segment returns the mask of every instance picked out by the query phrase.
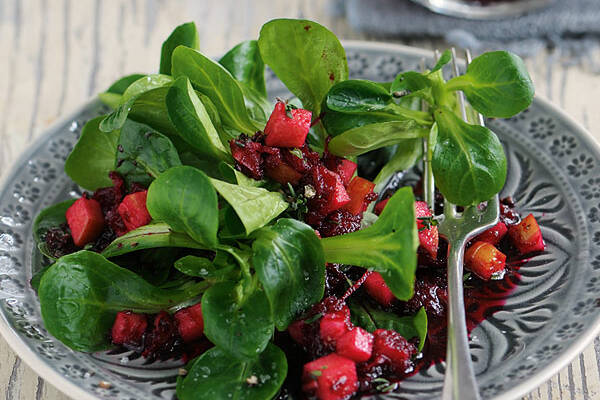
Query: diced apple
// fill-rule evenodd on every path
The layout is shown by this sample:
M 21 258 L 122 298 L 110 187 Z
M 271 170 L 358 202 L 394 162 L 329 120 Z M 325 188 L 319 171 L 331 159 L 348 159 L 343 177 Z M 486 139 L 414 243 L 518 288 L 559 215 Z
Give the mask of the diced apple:
M 342 312 L 325 313 L 320 321 L 319 333 L 322 341 L 326 344 L 331 346 L 335 346 L 336 340 L 350 330 L 348 317 Z
M 541 230 L 536 220 L 531 213 L 520 222 L 520 223 L 509 228 L 508 234 L 514 244 L 522 255 L 545 250 L 545 244 L 543 239 Z
M 117 313 L 111 332 L 112 341 L 116 344 L 128 344 L 137 345 L 141 344 L 143 336 L 148 325 L 146 316 L 143 314 L 134 313 L 129 311 L 124 311 Z
M 82 197 L 74 202 L 66 211 L 66 219 L 76 246 L 81 247 L 93 241 L 99 236 L 103 229 L 104 225 L 104 219 L 99 202 L 93 199 Z
M 465 254 L 465 267 L 482 279 L 486 280 L 502 278 L 504 276 L 506 256 L 490 243 L 481 241 L 477 241 L 468 248 Z
M 333 353 L 315 360 L 304 365 L 302 379 L 303 385 L 303 389 L 308 396 L 315 396 L 320 400 L 340 400 L 349 398 L 358 390 L 358 381 L 356 369 L 356 364 L 351 360 Z M 317 384 L 314 384 L 315 380 Z
M 192 306 L 181 309 L 174 314 L 174 318 L 177 322 L 179 334 L 186 343 L 192 342 L 202 337 L 204 326 L 201 304 L 201 302 Z
M 420 244 L 434 260 L 437 256 L 437 254 L 439 243 L 439 235 L 437 226 L 430 224 L 426 224 L 426 219 L 432 217 L 432 214 L 426 202 L 420 201 L 415 201 L 415 208 L 417 220 L 418 233 Z
M 391 364 L 394 369 L 399 372 L 404 373 L 406 368 L 410 363 L 411 358 L 417 353 L 416 347 L 397 332 L 396 331 L 381 329 L 377 329 L 374 333 L 373 354 L 373 358 L 378 358 L 385 357 Z
M 357 168 L 357 164 L 347 159 L 342 159 L 340 163 L 336 167 L 335 171 L 340 177 L 345 186 L 346 186 L 350 183 Z
M 339 337 L 336 343 L 336 353 L 341 356 L 348 358 L 356 362 L 365 362 L 371 357 L 374 338 L 372 334 L 359 327 L 354 327 L 352 330 Z
M 265 143 L 267 146 L 280 147 L 300 147 L 304 145 L 308 133 L 310 129 L 312 113 L 308 110 L 300 109 L 288 108 L 284 102 L 278 101 L 266 124 L 264 132 L 266 136 Z
M 479 235 L 476 238 L 477 241 L 481 241 L 489 243 L 493 245 L 497 245 L 504 237 L 508 230 L 507 226 L 503 222 L 499 221 L 496 225 L 490 228 Z
M 152 219 L 148 211 L 146 206 L 147 190 L 142 191 L 130 194 L 125 197 L 118 207 L 118 211 L 128 231 L 136 229 L 149 223 Z
M 372 272 L 367 278 L 364 283 L 365 288 L 368 294 L 372 297 L 378 302 L 384 306 L 389 306 L 395 301 L 395 297 L 385 282 L 382 276 L 379 272 Z
M 347 192 L 350 197 L 350 201 L 342 207 L 344 209 L 355 215 L 361 214 L 366 208 L 366 202 L 365 200 L 368 195 L 374 191 L 375 184 L 370 181 L 360 177 L 356 176 L 351 181 L 347 188 Z

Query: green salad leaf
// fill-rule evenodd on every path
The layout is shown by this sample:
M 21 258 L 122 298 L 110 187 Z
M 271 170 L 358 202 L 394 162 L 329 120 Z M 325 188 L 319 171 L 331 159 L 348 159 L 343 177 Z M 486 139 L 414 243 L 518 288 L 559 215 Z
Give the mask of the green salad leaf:
M 231 282 L 224 282 L 216 284 L 206 291 L 202 298 L 202 310 L 204 322 L 204 332 L 208 339 L 219 348 L 236 359 L 248 360 L 257 358 L 266 348 L 273 334 L 274 327 L 268 299 L 262 289 L 255 285 L 247 287 L 239 283 Z
M 380 272 L 393 294 L 400 300 L 409 300 L 412 296 L 417 262 L 416 251 L 419 244 L 414 205 L 414 196 L 410 187 L 403 187 L 392 196 L 381 214 L 374 224 L 362 230 L 338 236 L 334 236 L 321 239 L 326 262 L 362 266 Z
M 117 150 L 116 157 L 117 172 L 126 179 L 127 182 L 139 182 L 147 186 L 155 178 L 165 171 L 172 167 L 181 165 L 178 153 L 169 138 L 157 132 L 146 125 L 135 122 L 131 120 L 127 120 L 121 129 Z
M 161 50 L 160 67 L 159 72 L 162 74 L 171 75 L 171 70 L 172 54 L 176 47 L 182 45 L 197 50 L 199 49 L 199 39 L 197 29 L 194 22 L 188 22 L 176 27 L 167 39 L 163 42 Z
M 467 124 L 446 107 L 437 109 L 434 114 L 438 128 L 438 137 L 433 153 L 432 164 L 433 172 L 437 186 L 447 200 L 458 205 L 465 206 L 488 200 L 502 189 L 505 182 L 507 170 L 507 164 L 502 145 L 496 135 L 486 127 Z
M 220 195 L 230 204 L 243 224 L 247 234 L 248 234 L 264 226 L 287 209 L 289 205 L 282 194 L 277 192 L 272 192 L 264 188 L 231 184 L 217 179 L 211 179 L 212 184 Z
M 147 201 L 147 209 L 154 220 L 166 222 L 174 231 L 186 233 L 196 241 L 209 249 L 215 248 L 218 242 L 217 238 L 218 222 L 218 209 L 217 196 L 209 178 L 201 170 L 188 166 L 180 166 L 169 169 L 152 182 L 148 190 Z
M 188 366 L 189 371 L 185 377 L 179 377 L 177 381 L 177 397 L 181 400 L 206 400 L 223 399 L 258 400 L 271 399 L 276 395 L 287 375 L 287 362 L 284 352 L 273 344 L 269 344 L 263 353 L 256 358 L 248 361 L 242 361 L 234 358 L 218 347 L 209 350 L 193 361 Z
M 276 326 L 279 330 L 283 330 L 300 314 L 323 297 L 325 280 L 325 260 L 320 240 L 316 235 L 313 228 L 297 220 L 285 218 L 281 218 L 274 225 L 265 227 L 255 232 L 256 239 L 252 245 L 253 253 L 252 264 L 256 271 L 271 305 Z
M 312 111 L 315 118 L 320 114 L 322 100 L 333 85 L 348 78 L 348 68 L 344 49 L 335 35 L 325 27 L 309 20 L 275 19 L 264 24 L 260 32 L 258 44 L 262 58 L 271 68 L 291 92 L 301 100 L 304 108 Z
M 166 103 L 169 117 L 171 121 L 184 141 L 192 147 L 196 153 L 204 157 L 214 160 L 233 161 L 229 152 L 222 143 L 218 133 L 214 126 L 208 113 L 204 105 L 200 100 L 187 77 L 183 76 L 177 79 L 171 86 L 167 94 Z
M 152 222 L 149 224 L 138 228 L 129 232 L 117 238 L 108 245 L 102 252 L 103 257 L 109 258 L 140 250 L 155 248 L 170 247 L 177 247 L 195 249 L 206 249 L 206 246 L 194 240 L 187 234 L 173 231 L 169 225 L 163 222 Z
M 98 94 L 99 99 L 105 104 L 114 109 L 118 107 L 120 103 L 122 95 L 131 84 L 139 79 L 144 77 L 144 74 L 132 74 L 123 77 L 114 82 L 106 91 Z
M 447 90 L 462 90 L 473 108 L 487 117 L 495 117 L 508 118 L 522 111 L 531 104 L 535 91 L 533 83 L 521 58 L 514 54 L 506 51 L 496 51 L 485 53 L 473 59 L 469 65 L 465 74 L 454 78 L 447 82 L 446 86 Z
M 86 352 L 98 351 L 110 347 L 107 334 L 110 330 L 118 311 L 128 310 L 141 313 L 155 313 L 188 299 L 196 296 L 204 290 L 204 283 L 196 285 L 187 290 L 162 290 L 148 283 L 136 274 L 109 261 L 97 253 L 83 250 L 62 257 L 47 270 L 42 277 L 39 287 L 40 308 L 45 328 L 55 337 L 74 350 Z
M 208 280 L 216 281 L 227 280 L 227 278 L 235 279 L 235 273 L 237 269 L 233 263 L 229 263 L 224 266 L 219 264 L 216 258 L 212 261 L 207 258 L 189 255 L 179 259 L 174 263 L 174 267 L 185 275 L 202 278 Z
M 264 74 L 264 63 L 261 57 L 258 45 L 258 41 L 254 40 L 249 40 L 240 43 L 227 52 L 218 62 L 226 68 L 237 81 L 253 89 L 262 96 L 267 96 Z
M 257 129 L 247 114 L 242 90 L 239 84 L 224 67 L 194 50 L 184 46 L 179 46 L 174 50 L 173 55 L 172 71 L 173 77 L 187 76 L 195 88 L 209 98 L 217 109 L 224 124 L 243 133 L 253 134 Z
M 111 186 L 112 182 L 109 176 L 109 172 L 115 170 L 115 160 L 120 132 L 118 131 L 107 133 L 100 131 L 99 125 L 104 117 L 100 116 L 89 121 L 84 126 L 79 139 L 65 162 L 65 172 L 73 181 L 85 189 L 92 191 L 104 187 Z

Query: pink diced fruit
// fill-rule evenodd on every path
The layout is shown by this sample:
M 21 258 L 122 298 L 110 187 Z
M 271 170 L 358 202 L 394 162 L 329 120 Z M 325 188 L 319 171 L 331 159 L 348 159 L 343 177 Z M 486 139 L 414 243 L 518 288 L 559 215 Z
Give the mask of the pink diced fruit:
M 187 343 L 192 342 L 202 337 L 204 326 L 201 304 L 201 302 L 192 306 L 184 308 L 176 312 L 174 315 L 175 320 L 177 321 L 178 331 L 183 340 Z
M 477 241 L 470 246 L 465 253 L 465 266 L 472 272 L 483 280 L 498 279 L 502 278 L 504 276 L 506 255 L 501 252 L 493 245 L 487 242 Z
M 397 332 L 392 330 L 378 329 L 374 331 L 373 356 L 376 362 L 389 362 L 392 368 L 399 373 L 404 373 L 411 363 L 411 359 L 417 352 L 416 347 Z
M 346 186 L 350 183 L 357 168 L 357 164 L 356 163 L 346 159 L 342 159 L 336 166 L 334 171 L 339 175 L 343 182 Z
M 265 143 L 267 146 L 280 147 L 300 147 L 304 145 L 307 136 L 310 129 L 312 113 L 305 109 L 292 108 L 281 101 L 278 101 L 265 127 L 264 132 L 266 136 Z
M 439 238 L 438 227 L 426 222 L 433 216 L 426 202 L 420 201 L 415 201 L 415 208 L 417 220 L 418 234 L 421 247 L 426 250 L 429 255 L 434 259 L 437 257 L 437 254 L 439 242 Z
M 367 207 L 366 197 L 373 192 L 374 187 L 375 189 L 375 184 L 370 181 L 360 177 L 355 176 L 347 187 L 347 192 L 350 198 L 350 201 L 342 207 L 344 209 L 355 215 L 358 215 L 365 211 Z
M 145 190 L 127 195 L 118 206 L 118 211 L 128 231 L 136 229 L 147 224 L 151 221 L 151 217 L 147 209 L 146 205 L 147 191 Z
M 303 390 L 307 395 L 316 397 L 321 400 L 340 400 L 349 398 L 358 390 L 358 381 L 355 362 L 349 359 L 333 353 L 315 360 L 304 365 L 302 379 L 303 384 L 302 386 Z
M 315 182 L 316 190 L 318 194 L 324 194 L 326 197 L 326 203 L 322 212 L 323 214 L 327 214 L 340 208 L 349 203 L 351 199 L 347 192 L 339 175 L 331 171 L 322 165 L 318 165 L 316 168 L 312 169 L 312 174 L 313 182 Z
M 497 245 L 504 237 L 507 233 L 508 229 L 504 223 L 500 221 L 494 226 L 485 231 L 478 236 L 477 236 L 476 240 L 485 242 L 489 243 L 493 245 Z
M 337 339 L 336 346 L 336 353 L 341 356 L 348 358 L 356 362 L 365 362 L 371 357 L 373 344 L 373 335 L 360 327 L 354 327 L 354 328 Z
M 522 255 L 545 250 L 545 245 L 540 228 L 536 220 L 531 213 L 518 224 L 510 227 L 508 234 L 513 243 Z
M 383 276 L 378 272 L 372 272 L 367 278 L 363 284 L 368 294 L 378 302 L 384 306 L 388 306 L 392 304 L 396 298 L 385 282 Z
M 104 219 L 99 202 L 93 199 L 89 199 L 85 197 L 81 197 L 72 204 L 67 210 L 65 215 L 75 245 L 81 247 L 93 241 L 99 236 L 103 229 L 104 225 Z
M 137 345 L 141 344 L 145 332 L 148 325 L 146 316 L 143 314 L 134 313 L 130 311 L 122 311 L 117 314 L 112 328 L 111 335 L 113 343 L 118 344 L 126 344 Z
M 347 306 L 344 306 L 341 311 L 337 311 L 324 314 L 320 321 L 319 331 L 321 339 L 325 344 L 334 347 L 338 338 L 343 335 L 351 329 L 350 316 L 350 312 Z

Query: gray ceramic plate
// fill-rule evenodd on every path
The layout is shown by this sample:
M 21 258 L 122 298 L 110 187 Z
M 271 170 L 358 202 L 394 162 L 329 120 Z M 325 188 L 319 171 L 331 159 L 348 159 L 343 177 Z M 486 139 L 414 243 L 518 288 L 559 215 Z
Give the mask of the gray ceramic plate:
M 533 212 L 540 222 L 547 245 L 547 251 L 521 268 L 521 279 L 504 307 L 474 330 L 471 346 L 483 398 L 514 399 L 534 389 L 557 372 L 588 345 L 600 330 L 598 300 L 600 296 L 600 149 L 588 133 L 561 112 L 543 100 L 536 99 L 531 108 L 513 119 L 489 121 L 489 125 L 504 141 L 509 163 L 509 172 L 504 194 L 514 196 L 522 212 Z M 0 194 L 0 331 L 20 357 L 45 379 L 76 399 L 107 399 L 172 398 L 179 364 L 175 362 L 149 363 L 128 353 L 104 353 L 84 354 L 71 351 L 47 333 L 41 320 L 38 299 L 28 283 L 32 273 L 42 267 L 42 258 L 35 248 L 31 230 L 33 218 L 46 206 L 80 194 L 80 190 L 64 174 L 63 165 L 85 121 L 107 111 L 98 101 L 92 101 L 48 131 L 20 158 L 7 178 Z M 351 77 L 388 81 L 401 69 L 417 69 L 421 59 L 432 54 L 421 50 L 393 45 L 366 43 L 346 43 Z M 402 383 L 400 392 L 385 398 L 432 399 L 439 392 L 443 373 L 443 366 L 433 366 Z M 285 95 L 281 84 L 269 72 L 267 77 L 270 94 Z

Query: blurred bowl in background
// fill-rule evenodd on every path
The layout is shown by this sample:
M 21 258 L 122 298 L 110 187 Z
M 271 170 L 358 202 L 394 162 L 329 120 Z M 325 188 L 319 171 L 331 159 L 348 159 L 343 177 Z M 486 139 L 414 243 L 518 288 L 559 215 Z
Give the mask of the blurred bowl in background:
M 518 16 L 537 9 L 550 5 L 554 0 L 411 0 L 437 13 L 452 16 L 480 20 L 487 20 Z

